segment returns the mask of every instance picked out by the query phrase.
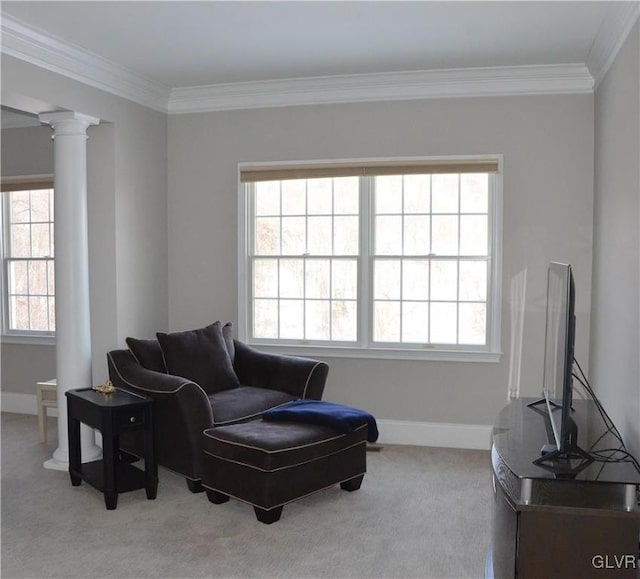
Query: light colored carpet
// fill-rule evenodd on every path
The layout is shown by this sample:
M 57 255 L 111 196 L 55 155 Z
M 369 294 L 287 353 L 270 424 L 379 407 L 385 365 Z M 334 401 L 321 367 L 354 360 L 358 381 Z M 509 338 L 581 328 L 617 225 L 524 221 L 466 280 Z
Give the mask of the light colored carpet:
M 41 463 L 52 455 L 55 444 L 38 444 L 36 416 L 2 413 L 2 575 L 4 579 L 70 577 L 94 578 L 270 577 L 313 578 L 457 578 L 483 576 L 485 558 L 490 539 L 491 488 L 488 452 L 387 445 L 381 453 L 368 453 L 368 471 L 360 490 L 349 494 L 336 486 L 284 507 L 281 521 L 269 526 L 258 523 L 250 506 L 233 500 L 219 506 L 208 502 L 205 494 L 190 494 L 182 477 L 161 468 L 157 500 L 147 501 L 143 490 L 120 494 L 117 511 L 106 511 L 101 493 L 86 484 L 72 488 L 67 473 L 45 470 Z M 56 440 L 55 419 L 49 419 L 49 440 Z

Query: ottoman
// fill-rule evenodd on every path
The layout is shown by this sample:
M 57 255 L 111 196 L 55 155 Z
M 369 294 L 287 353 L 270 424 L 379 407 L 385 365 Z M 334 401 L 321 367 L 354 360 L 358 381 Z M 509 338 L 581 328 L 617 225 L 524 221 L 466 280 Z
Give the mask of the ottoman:
M 218 504 L 226 502 L 231 497 L 252 504 L 259 521 L 268 524 L 278 521 L 285 504 L 339 483 L 344 490 L 351 491 L 359 489 L 366 470 L 366 442 L 367 426 L 363 425 L 350 433 L 343 434 L 327 426 L 290 422 L 268 422 L 261 419 L 242 423 L 208 429 L 203 432 L 203 464 L 202 483 L 211 502 Z

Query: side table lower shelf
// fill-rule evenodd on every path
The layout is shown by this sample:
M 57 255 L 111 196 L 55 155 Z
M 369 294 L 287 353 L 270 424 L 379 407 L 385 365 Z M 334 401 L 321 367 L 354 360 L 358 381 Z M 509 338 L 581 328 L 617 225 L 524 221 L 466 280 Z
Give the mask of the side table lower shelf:
M 147 488 L 146 473 L 126 462 L 118 462 L 115 467 L 116 471 L 116 494 L 145 488 L 147 499 L 156 499 L 157 488 Z M 86 463 L 83 463 L 79 469 L 70 469 L 70 474 L 73 486 L 79 486 L 83 480 L 101 492 L 105 493 L 104 476 L 104 460 L 98 460 Z

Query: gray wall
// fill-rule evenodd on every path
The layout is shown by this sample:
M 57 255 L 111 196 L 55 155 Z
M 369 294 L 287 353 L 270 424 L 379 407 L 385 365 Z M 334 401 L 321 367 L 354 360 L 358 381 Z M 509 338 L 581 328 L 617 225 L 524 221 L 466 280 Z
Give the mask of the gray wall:
M 636 456 L 640 455 L 640 179 L 639 169 L 640 149 L 640 40 L 639 26 L 637 22 L 610 70 L 595 92 L 595 201 L 592 320 L 590 379 L 602 402 L 621 432 L 628 447 Z
M 325 398 L 366 408 L 385 419 L 476 424 L 491 424 L 506 400 L 510 341 L 508 291 L 510 278 L 526 268 L 528 273 L 524 344 L 522 394 L 536 396 L 541 392 L 547 264 L 552 258 L 574 264 L 578 295 L 578 356 L 587 363 L 588 353 L 593 208 L 593 95 L 556 96 L 476 98 L 278 108 L 258 110 L 175 115 L 169 118 L 169 327 L 174 330 L 198 327 L 216 319 L 237 321 L 237 164 L 241 162 L 504 153 L 504 237 L 502 349 L 505 353 L 500 363 L 467 363 L 345 359 L 328 359 L 331 369 Z
M 35 394 L 36 382 L 49 380 L 56 377 L 55 345 L 49 345 L 4 343 L 1 348 L 0 357 L 1 372 L 0 377 L 0 387 L 3 392 L 12 392 L 24 394 Z
M 578 358 L 588 360 L 593 204 L 593 96 L 581 95 L 434 100 L 353 104 L 178 115 L 169 118 L 159 113 L 4 55 L 2 59 L 2 103 L 34 112 L 34 101 L 99 116 L 107 122 L 89 130 L 89 211 L 94 379 L 105 379 L 105 351 L 123 344 L 126 335 L 151 336 L 157 330 L 195 327 L 216 319 L 237 321 L 237 163 L 247 161 L 504 153 L 504 237 L 502 351 L 508 353 L 510 344 L 508 290 L 510 278 L 526 268 L 528 272 L 522 389 L 524 395 L 536 395 L 540 392 L 546 275 L 546 264 L 553 258 L 573 263 L 578 291 Z M 490 425 L 506 397 L 509 356 L 505 354 L 499 364 L 332 359 L 327 395 L 329 399 L 370 408 L 379 418 Z M 10 386 L 20 392 L 32 392 L 33 383 Z
M 550 258 L 569 261 L 574 264 L 578 293 L 578 359 L 588 361 L 592 382 L 633 450 L 640 453 L 639 284 L 640 258 L 639 111 L 639 33 L 637 24 L 595 96 L 595 116 L 590 95 L 438 100 L 303 107 L 174 116 L 169 119 L 168 144 L 166 116 L 2 54 L 2 103 L 36 113 L 54 106 L 96 115 L 107 122 L 89 130 L 89 205 L 91 297 L 95 379 L 105 378 L 104 352 L 123 343 L 125 335 L 151 336 L 158 328 L 184 329 L 215 319 L 237 320 L 236 212 L 237 162 L 358 157 L 499 153 L 505 154 L 504 199 L 503 352 L 509 352 L 508 282 L 513 275 L 528 268 L 522 394 L 537 394 L 541 380 L 545 267 Z M 474 364 L 333 359 L 327 398 L 368 407 L 382 418 L 490 424 L 505 399 L 508 361 L 505 355 L 500 364 Z M 34 380 L 49 377 L 53 358 L 50 346 L 2 346 L 2 383 L 10 391 L 32 393 Z M 44 144 L 4 148 L 10 140 L 3 135 L 3 174 L 47 173 L 50 162 L 20 165 L 27 158 L 43 159 L 37 149 Z M 594 235 L 592 297 L 591 291 L 591 231 Z M 595 118 L 595 202 L 592 180 Z M 590 302 L 594 313 L 589 354 Z M 14 134 L 21 139 L 32 139 L 26 133 Z M 19 377 L 27 369 L 34 375 Z M 169 192 L 167 200 L 167 157 Z
M 56 108 L 72 110 L 99 117 L 102 123 L 88 130 L 88 206 L 93 376 L 96 383 L 106 380 L 106 352 L 110 349 L 123 346 L 126 335 L 146 336 L 167 326 L 167 115 L 53 73 L 3 54 L 1 58 L 2 103 L 10 107 L 36 113 Z M 8 388 L 15 392 L 33 393 L 33 383 L 15 383 L 3 380 L 3 389 Z
M 0 155 L 1 173 L 3 177 L 12 176 L 53 174 L 53 146 L 50 129 L 45 127 L 2 129 Z M 55 345 L 34 345 L 7 343 L 3 342 L 0 346 L 0 386 L 3 391 L 35 393 L 35 382 L 51 379 L 56 376 Z
M 38 127 L 13 128 L 2 130 L 0 145 L 0 164 L 3 177 L 8 176 L 16 176 L 53 174 L 54 163 L 53 158 L 53 143 L 51 137 L 51 130 L 43 125 Z

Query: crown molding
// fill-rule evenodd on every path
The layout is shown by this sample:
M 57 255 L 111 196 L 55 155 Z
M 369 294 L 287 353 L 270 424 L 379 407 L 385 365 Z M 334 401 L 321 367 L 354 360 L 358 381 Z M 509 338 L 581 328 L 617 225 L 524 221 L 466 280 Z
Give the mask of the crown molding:
M 77 46 L 39 31 L 0 11 L 1 52 L 45 69 L 156 110 L 167 112 L 167 104 L 170 92 L 170 88 L 145 78 L 108 60 L 84 50 Z
M 611 9 L 601 25 L 586 60 L 586 64 L 594 80 L 594 90 L 603 79 L 640 15 L 640 2 L 636 1 L 629 2 L 611 2 L 615 7 Z
M 320 104 L 464 97 L 592 93 L 594 86 L 593 78 L 586 65 L 576 64 L 472 68 L 316 77 L 220 84 L 172 89 L 141 76 L 106 59 L 29 26 L 0 11 L 1 52 L 83 83 L 160 111 L 173 114 Z
M 593 89 L 593 80 L 587 68 L 581 64 L 564 65 L 474 68 L 333 76 L 222 84 L 171 89 L 168 110 L 172 114 L 242 109 L 357 102 L 405 100 L 436 98 L 583 93 L 590 93 Z

